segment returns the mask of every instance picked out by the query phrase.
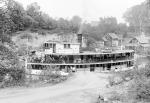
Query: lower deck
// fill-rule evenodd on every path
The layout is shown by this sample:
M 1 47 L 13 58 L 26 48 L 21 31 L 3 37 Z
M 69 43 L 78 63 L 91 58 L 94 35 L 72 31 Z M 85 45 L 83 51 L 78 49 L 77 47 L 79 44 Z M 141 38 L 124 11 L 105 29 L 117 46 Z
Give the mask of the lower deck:
M 31 74 L 35 74 L 36 71 L 51 70 L 53 71 L 58 70 L 63 70 L 67 72 L 69 72 L 71 70 L 81 70 L 96 71 L 94 70 L 99 71 L 109 71 L 122 70 L 126 68 L 133 67 L 134 65 L 134 60 L 127 60 L 129 61 L 125 60 L 127 61 L 110 62 L 100 63 L 96 63 L 80 64 L 57 64 L 53 65 L 47 64 L 40 63 L 42 64 L 36 63 L 28 63 L 28 70 L 30 70 L 34 73 Z

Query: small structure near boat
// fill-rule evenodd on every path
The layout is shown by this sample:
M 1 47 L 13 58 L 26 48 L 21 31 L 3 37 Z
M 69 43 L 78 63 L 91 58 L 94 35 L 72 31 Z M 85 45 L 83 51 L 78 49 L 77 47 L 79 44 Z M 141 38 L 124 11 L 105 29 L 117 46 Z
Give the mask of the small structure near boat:
M 67 42 L 53 41 L 49 40 L 51 41 L 48 41 L 44 43 L 44 48 L 43 46 L 45 54 L 56 53 L 62 53 L 66 54 L 71 53 L 79 53 L 80 45 L 80 43 Z

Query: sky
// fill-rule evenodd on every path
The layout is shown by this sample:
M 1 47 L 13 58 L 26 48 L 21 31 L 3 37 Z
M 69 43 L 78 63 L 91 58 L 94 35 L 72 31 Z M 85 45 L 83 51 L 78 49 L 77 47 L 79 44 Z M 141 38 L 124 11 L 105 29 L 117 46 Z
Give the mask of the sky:
M 127 9 L 133 6 L 141 3 L 145 1 L 143 0 L 15 0 L 19 2 L 26 8 L 27 6 L 28 5 L 34 2 L 37 2 L 40 6 L 42 11 L 43 11 L 48 14 L 52 17 L 57 19 L 61 17 L 65 18 L 66 19 L 70 19 L 72 16 L 77 15 L 83 18 L 84 21 L 95 21 L 99 20 L 100 17 L 108 17 L 112 16 L 117 18 L 118 22 L 125 22 L 123 18 L 123 15 Z

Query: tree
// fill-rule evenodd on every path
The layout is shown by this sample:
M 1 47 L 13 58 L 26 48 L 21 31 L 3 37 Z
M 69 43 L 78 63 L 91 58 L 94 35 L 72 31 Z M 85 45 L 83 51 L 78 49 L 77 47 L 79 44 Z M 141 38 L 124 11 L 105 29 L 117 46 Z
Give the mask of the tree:
M 82 19 L 78 16 L 73 16 L 71 20 L 70 21 L 70 27 L 71 31 L 77 33 L 78 32 L 82 32 L 82 23 L 81 25 Z
M 104 34 L 109 33 L 113 33 L 111 32 L 115 33 L 117 30 L 117 24 L 118 26 L 117 19 L 114 17 L 108 17 L 106 18 L 100 18 L 99 23 L 99 27 L 102 33 Z
M 41 14 L 40 7 L 37 3 L 38 2 L 35 2 L 27 6 L 27 10 L 26 10 L 28 15 L 34 18 L 35 18 Z
M 148 14 L 147 7 L 145 3 L 143 3 L 139 5 L 136 5 L 128 9 L 125 13 L 123 17 L 125 18 L 125 19 L 129 24 L 131 26 L 135 29 L 134 30 L 133 32 L 137 32 L 138 33 L 144 31 L 146 25 L 147 26 L 149 25 L 147 24 L 149 20 L 148 19 Z
M 84 23 L 83 26 L 83 34 L 86 34 L 90 37 L 94 38 L 96 40 L 100 40 L 103 36 L 104 34 L 109 33 L 118 33 L 118 31 L 119 29 L 121 33 L 121 30 L 119 28 L 120 25 L 118 25 L 117 20 L 115 17 L 108 17 L 106 18 L 100 18 L 98 22 L 97 20 L 97 23 L 98 25 L 93 26 L 89 23 Z
M 27 11 L 26 9 L 27 15 L 28 15 L 32 17 L 36 22 L 34 22 L 34 24 L 32 26 L 37 28 L 38 27 L 42 25 L 43 20 L 41 18 L 41 13 L 43 12 L 40 11 L 40 7 L 37 3 L 36 1 L 35 3 L 33 3 L 27 6 Z
M 9 12 L 7 8 L 8 0 L 2 0 L 0 3 L 4 5 L 1 5 L 0 10 L 0 33 L 2 34 L 6 33 L 10 33 L 12 28 L 14 24 L 12 20 L 11 19 L 11 15 L 10 17 Z
M 22 30 L 24 29 L 24 17 L 26 14 L 26 12 L 21 4 L 15 1 L 11 0 L 9 0 L 7 4 L 7 9 L 11 19 L 15 25 L 14 24 L 15 29 L 14 27 L 15 30 L 13 31 Z
M 4 5 L 0 8 L 0 25 L 1 23 L 0 27 L 1 33 L 11 33 L 19 30 L 23 30 L 24 28 L 24 17 L 26 16 L 26 12 L 21 4 L 13 0 L 4 0 L 2 1 Z
M 49 14 L 42 13 L 41 16 L 41 27 L 44 29 L 51 30 L 56 28 L 57 26 L 56 20 L 55 20 L 48 15 Z
M 4 45 L 0 45 L 0 56 L 1 54 L 0 59 L 0 68 L 4 68 L 8 69 L 14 67 L 12 68 L 17 67 L 18 63 L 18 59 L 15 53 L 16 52 L 14 52 L 10 50 L 6 47 Z
M 117 33 L 120 34 L 121 34 L 125 37 L 126 37 L 128 30 L 128 26 L 124 23 L 119 23 L 117 29 Z
M 14 23 L 11 19 L 11 18 L 8 14 L 8 13 L 3 10 L 5 9 L 0 9 L 0 33 L 2 34 L 6 33 L 10 33 L 13 27 Z
M 57 27 L 61 30 L 65 32 L 71 31 L 70 30 L 70 25 L 69 21 L 63 18 L 59 18 L 57 22 Z
M 28 15 L 24 15 L 23 20 L 25 30 L 26 29 L 31 28 L 38 24 L 37 21 L 35 21 L 32 17 Z

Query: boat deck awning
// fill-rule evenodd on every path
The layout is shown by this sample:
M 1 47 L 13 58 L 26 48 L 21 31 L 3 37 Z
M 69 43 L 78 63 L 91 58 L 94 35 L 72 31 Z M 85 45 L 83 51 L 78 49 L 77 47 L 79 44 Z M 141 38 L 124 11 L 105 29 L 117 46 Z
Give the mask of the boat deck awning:
M 127 53 L 131 53 L 135 51 L 133 50 L 116 50 L 118 51 L 106 52 L 90 52 L 76 53 L 46 53 L 46 55 L 97 55 L 110 54 L 114 54 Z

